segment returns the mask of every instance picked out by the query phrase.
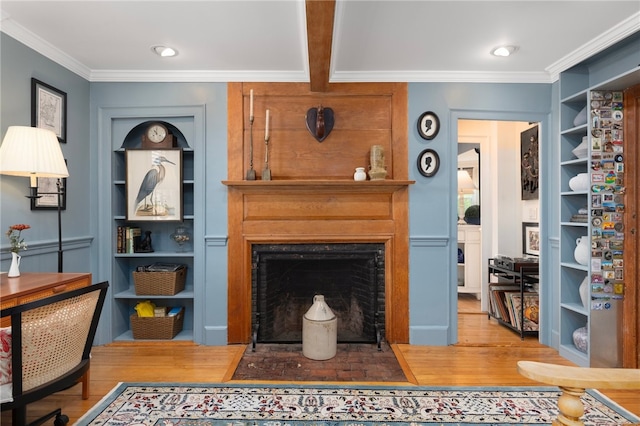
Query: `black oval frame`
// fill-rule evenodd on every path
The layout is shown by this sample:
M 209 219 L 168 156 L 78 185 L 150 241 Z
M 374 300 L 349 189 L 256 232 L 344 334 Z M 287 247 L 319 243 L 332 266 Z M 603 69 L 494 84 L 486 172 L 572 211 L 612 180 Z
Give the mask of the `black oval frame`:
M 417 122 L 417 126 L 418 132 L 421 137 L 426 140 L 431 140 L 435 138 L 439 132 L 440 128 L 440 124 L 439 117 L 433 111 L 427 111 L 421 114 Z M 424 131 L 423 133 L 422 124 L 423 120 L 428 117 L 431 117 L 433 120 L 433 126 L 435 126 L 435 130 L 432 135 L 427 135 Z
M 417 159 L 417 167 L 421 175 L 427 177 L 431 177 L 435 175 L 438 171 L 440 166 L 440 159 L 438 154 L 435 150 L 431 149 L 424 149 L 419 155 Z M 436 163 L 433 170 L 430 172 L 428 172 L 422 168 L 422 159 L 428 154 L 432 154 L 434 159 Z

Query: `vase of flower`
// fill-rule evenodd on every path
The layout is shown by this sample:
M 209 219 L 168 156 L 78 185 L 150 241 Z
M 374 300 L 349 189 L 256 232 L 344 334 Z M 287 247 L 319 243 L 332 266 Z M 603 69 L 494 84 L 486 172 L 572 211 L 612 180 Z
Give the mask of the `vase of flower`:
M 20 272 L 19 268 L 21 257 L 18 253 L 14 252 L 12 252 L 12 259 L 8 275 L 9 278 L 15 277 L 19 277 L 20 276 Z
M 16 277 L 20 276 L 20 272 L 19 268 L 21 257 L 18 252 L 27 249 L 27 245 L 21 234 L 23 230 L 30 229 L 30 225 L 24 224 L 16 224 L 10 226 L 6 234 L 10 242 L 10 250 L 12 255 L 12 259 L 8 275 L 8 277 Z

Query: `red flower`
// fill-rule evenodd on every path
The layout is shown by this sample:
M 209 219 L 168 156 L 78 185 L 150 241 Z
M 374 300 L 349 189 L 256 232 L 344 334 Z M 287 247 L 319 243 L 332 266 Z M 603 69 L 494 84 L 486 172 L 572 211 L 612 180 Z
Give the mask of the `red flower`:
M 27 250 L 27 245 L 21 237 L 21 233 L 23 230 L 30 229 L 30 225 L 24 224 L 16 224 L 10 226 L 6 234 L 10 241 L 11 252 L 15 253 L 19 253 L 20 250 Z M 17 234 L 13 233 L 17 230 Z

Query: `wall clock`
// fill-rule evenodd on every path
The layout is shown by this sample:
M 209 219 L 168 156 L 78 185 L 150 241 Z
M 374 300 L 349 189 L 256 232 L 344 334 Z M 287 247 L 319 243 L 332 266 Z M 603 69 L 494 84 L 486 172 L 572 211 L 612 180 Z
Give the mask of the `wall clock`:
M 434 112 L 428 111 L 422 114 L 419 118 L 417 123 L 418 131 L 420 135 L 423 139 L 430 140 L 435 138 L 438 133 L 440 128 L 440 124 L 438 116 Z
M 142 137 L 142 149 L 162 149 L 173 148 L 175 145 L 176 138 L 163 123 L 155 122 L 148 125 Z
M 439 156 L 435 150 L 429 149 L 424 149 L 419 155 L 417 161 L 417 166 L 420 173 L 421 174 L 426 177 L 430 177 L 434 176 L 437 172 L 439 168 L 440 162 Z

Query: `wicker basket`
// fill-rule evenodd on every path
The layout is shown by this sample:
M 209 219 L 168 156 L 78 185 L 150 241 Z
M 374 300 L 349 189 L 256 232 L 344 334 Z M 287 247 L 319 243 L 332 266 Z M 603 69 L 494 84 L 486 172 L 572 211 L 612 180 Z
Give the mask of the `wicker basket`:
M 186 267 L 183 267 L 174 272 L 140 272 L 134 271 L 133 275 L 135 291 L 136 295 L 174 295 L 185 289 Z
M 130 316 L 131 326 L 134 339 L 172 339 L 183 329 L 184 315 L 184 307 L 180 311 L 176 316 L 154 317 L 140 317 L 135 313 Z

